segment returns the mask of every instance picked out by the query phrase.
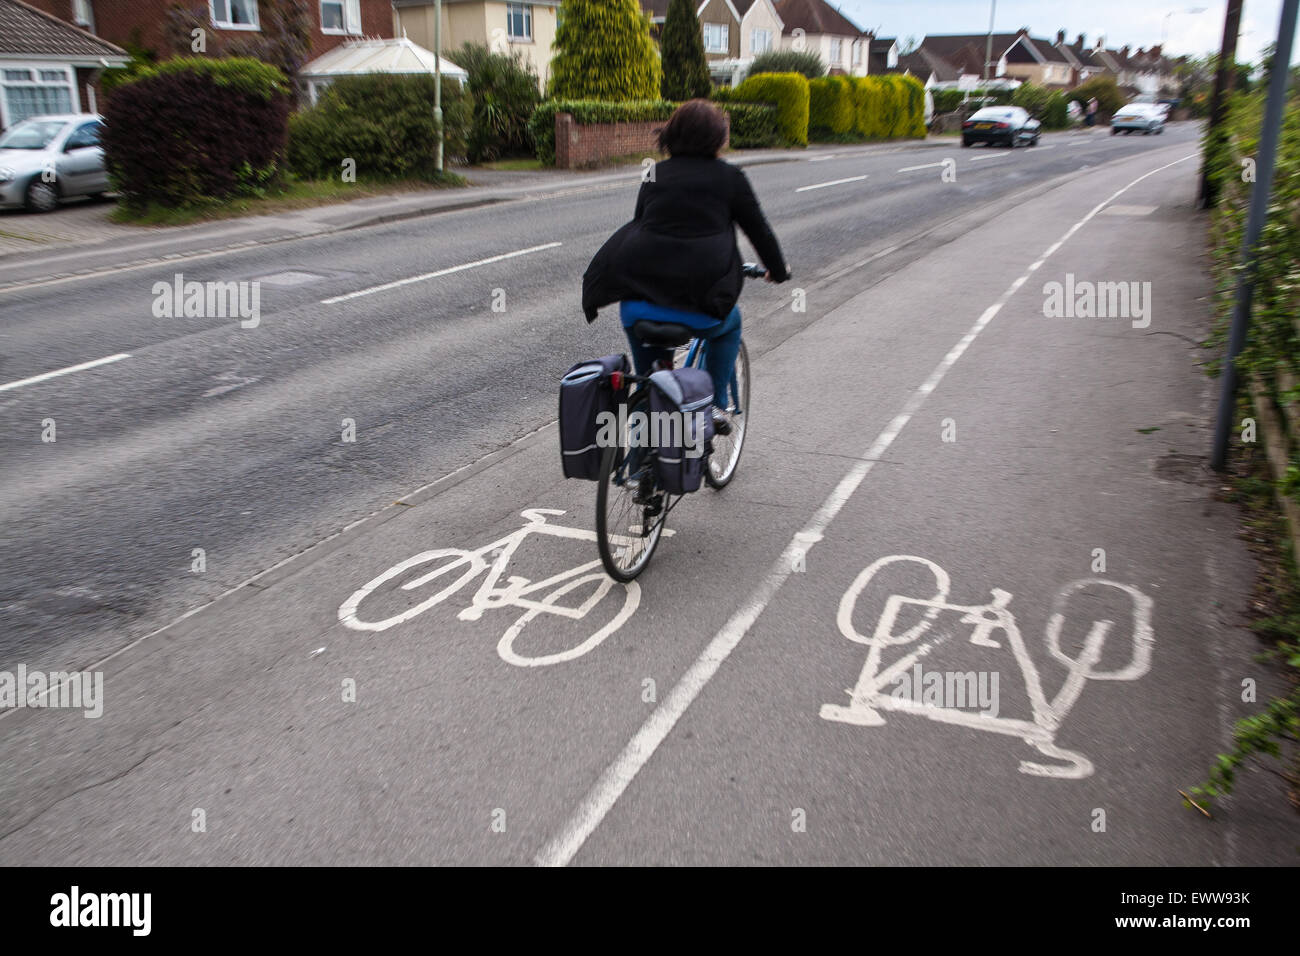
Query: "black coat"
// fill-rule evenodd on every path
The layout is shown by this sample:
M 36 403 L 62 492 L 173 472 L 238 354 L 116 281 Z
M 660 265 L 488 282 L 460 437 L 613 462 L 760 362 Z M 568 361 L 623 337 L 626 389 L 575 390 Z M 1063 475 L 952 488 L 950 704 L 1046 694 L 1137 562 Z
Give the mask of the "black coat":
M 583 277 L 583 309 L 588 322 L 595 320 L 599 308 L 624 300 L 646 300 L 655 304 L 725 318 L 737 302 L 744 279 L 734 226 L 741 226 L 775 281 L 785 281 L 790 275 L 778 243 L 767 222 L 746 176 L 739 168 L 719 159 L 676 157 L 658 163 L 653 169 L 653 178 L 641 184 L 633 220 L 616 231 L 595 255 Z

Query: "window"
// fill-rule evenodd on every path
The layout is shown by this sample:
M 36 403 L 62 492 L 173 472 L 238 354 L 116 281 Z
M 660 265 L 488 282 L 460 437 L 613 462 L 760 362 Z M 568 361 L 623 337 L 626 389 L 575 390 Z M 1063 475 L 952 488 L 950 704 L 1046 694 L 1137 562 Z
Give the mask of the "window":
M 830 65 L 835 66 L 841 65 L 842 61 L 842 40 L 836 36 L 830 39 Z
M 43 67 L 38 69 L 22 68 L 7 68 L 0 72 L 0 126 L 10 127 L 29 117 L 39 115 L 69 113 L 75 111 L 77 102 L 74 92 L 71 70 Z
M 321 0 L 320 9 L 322 32 L 329 34 L 361 34 L 360 0 Z
M 506 3 L 507 37 L 512 41 L 529 41 L 533 40 L 532 19 L 532 5 L 520 3 Z
M 220 28 L 254 30 L 259 29 L 259 13 L 257 0 L 210 0 L 211 17 L 213 25 Z
M 706 52 L 727 53 L 729 45 L 729 24 L 704 23 L 703 28 L 704 46 Z
M 91 122 L 82 125 L 70 135 L 65 143 L 64 149 L 67 150 L 99 146 L 102 124 L 95 122 Z
M 757 54 L 771 50 L 772 46 L 772 35 L 771 31 L 762 29 L 755 29 L 751 31 L 751 52 Z
M 855 66 L 861 64 L 864 44 L 860 41 L 853 41 L 851 45 L 851 50 L 852 62 Z
M 94 31 L 94 22 L 92 5 L 91 0 L 74 0 L 73 8 L 73 18 L 75 23 L 86 28 L 92 32 Z

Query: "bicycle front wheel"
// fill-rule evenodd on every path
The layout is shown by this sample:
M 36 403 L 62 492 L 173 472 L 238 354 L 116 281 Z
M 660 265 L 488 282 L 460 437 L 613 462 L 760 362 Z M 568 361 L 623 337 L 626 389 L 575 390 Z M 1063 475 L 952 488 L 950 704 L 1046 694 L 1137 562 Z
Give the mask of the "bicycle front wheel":
M 637 577 L 648 564 L 661 536 L 669 502 L 668 495 L 658 487 L 653 471 L 651 449 L 646 446 L 645 435 L 636 433 L 638 419 L 644 419 L 649 409 L 649 392 L 643 388 L 629 405 L 627 430 L 618 436 L 618 446 L 604 448 L 598 482 L 596 512 L 596 528 L 599 553 L 605 571 L 615 580 L 626 583 Z
M 749 414 L 750 388 L 750 368 L 746 346 L 742 340 L 725 404 L 719 402 L 719 407 L 730 426 L 730 433 L 726 435 L 716 434 L 712 440 L 713 449 L 704 478 L 711 487 L 719 490 L 729 484 L 736 472 L 746 433 Z

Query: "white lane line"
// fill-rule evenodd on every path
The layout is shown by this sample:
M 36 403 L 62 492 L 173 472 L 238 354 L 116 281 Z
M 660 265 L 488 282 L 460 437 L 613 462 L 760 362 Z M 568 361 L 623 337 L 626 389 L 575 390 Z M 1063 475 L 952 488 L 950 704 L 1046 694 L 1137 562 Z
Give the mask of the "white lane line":
M 861 181 L 869 178 L 865 175 L 861 175 L 822 183 L 795 188 L 796 193 L 824 188 L 832 186 Z
M 977 162 L 994 159 L 1002 159 L 1009 158 L 1011 154 L 1010 152 L 1005 154 L 991 155 L 986 156 L 974 157 L 969 160 L 971 162 Z
M 901 168 L 896 171 L 900 173 L 927 169 L 941 167 L 945 165 L 944 161 Z
M 4 384 L 0 384 L 0 392 L 18 388 L 72 373 L 116 362 L 131 357 L 129 353 L 120 353 L 106 357 Z
M 1041 146 L 1043 145 L 1036 145 L 1033 149 L 1038 152 L 1049 150 L 1056 147 L 1053 145 Z
M 534 862 L 546 866 L 567 866 L 692 703 L 744 637 L 796 566 L 803 566 L 805 557 L 880 458 L 970 345 L 1039 267 L 1082 227 L 1094 218 L 1105 206 L 1142 181 L 1170 167 L 1198 157 L 1194 154 L 1147 172 L 1102 201 L 1072 227 L 1002 293 L 946 355 L 826 499 L 804 529 L 796 534 L 753 592 L 715 636 L 611 764 L 604 771 L 565 824 L 538 853 Z
M 397 288 L 408 285 L 525 255 L 562 246 L 562 242 L 557 241 L 490 257 L 425 274 L 414 276 L 322 300 L 321 305 L 329 305 Z
M 829 154 L 829 155 L 810 157 L 808 161 L 811 162 L 817 162 L 829 160 L 836 158 L 836 154 Z

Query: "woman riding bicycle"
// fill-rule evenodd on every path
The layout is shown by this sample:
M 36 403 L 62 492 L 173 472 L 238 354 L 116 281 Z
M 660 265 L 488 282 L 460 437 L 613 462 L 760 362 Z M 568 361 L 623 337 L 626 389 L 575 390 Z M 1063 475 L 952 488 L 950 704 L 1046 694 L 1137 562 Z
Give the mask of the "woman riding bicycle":
M 714 384 L 715 402 L 721 405 L 741 344 L 741 318 L 737 302 L 744 279 L 734 226 L 742 228 L 766 267 L 768 281 L 783 282 L 791 278 L 785 259 L 744 172 L 717 157 L 727 137 L 726 119 L 711 102 L 696 99 L 680 105 L 658 135 L 659 147 L 671 157 L 649 169 L 639 192 L 633 220 L 618 230 L 595 255 L 583 278 L 583 310 L 589 323 L 595 319 L 599 308 L 618 301 L 637 375 L 648 375 L 656 359 L 671 359 L 671 350 L 646 346 L 631 333 L 631 324 L 642 319 L 688 326 L 709 342 L 705 364 Z

